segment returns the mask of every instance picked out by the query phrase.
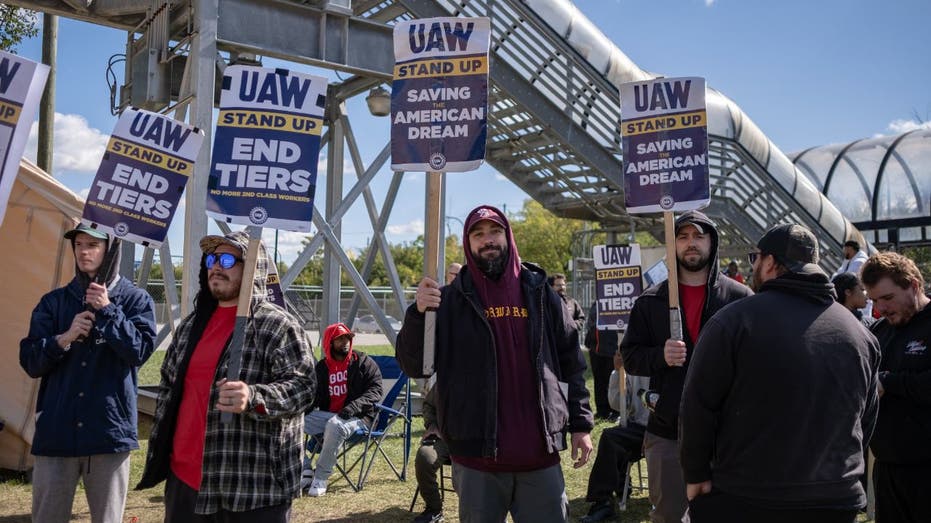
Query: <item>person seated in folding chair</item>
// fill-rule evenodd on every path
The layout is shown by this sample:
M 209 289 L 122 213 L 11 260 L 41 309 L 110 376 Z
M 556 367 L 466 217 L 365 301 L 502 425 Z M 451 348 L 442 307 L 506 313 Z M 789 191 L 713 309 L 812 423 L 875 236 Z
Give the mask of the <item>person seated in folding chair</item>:
M 320 447 L 315 469 L 311 468 L 310 458 L 305 458 L 300 488 L 310 496 L 321 496 L 326 493 L 328 480 L 335 466 L 338 452 L 344 441 L 357 430 L 370 427 L 375 417 L 375 406 L 382 398 L 382 375 L 376 362 L 363 353 L 352 349 L 353 333 L 344 323 L 337 323 L 326 327 L 323 337 L 323 347 L 324 357 L 316 365 L 317 388 L 315 404 L 316 409 L 305 415 L 305 432 L 319 441 L 322 433 L 322 443 Z
M 623 508 L 629 493 L 628 473 L 630 465 L 641 460 L 644 435 L 650 412 L 639 396 L 649 388 L 649 378 L 645 377 L 628 375 L 624 372 L 623 362 L 620 351 L 614 354 L 614 370 L 611 374 L 608 387 L 608 398 L 611 408 L 620 412 L 626 412 L 626 416 L 619 417 L 618 425 L 606 429 L 602 432 L 597 447 L 597 453 L 590 475 L 586 498 L 592 505 L 587 515 L 581 519 L 581 523 L 595 523 L 613 518 L 616 513 L 611 494 L 616 493 L 618 497 L 618 505 Z M 621 378 L 626 374 L 625 387 L 621 387 Z

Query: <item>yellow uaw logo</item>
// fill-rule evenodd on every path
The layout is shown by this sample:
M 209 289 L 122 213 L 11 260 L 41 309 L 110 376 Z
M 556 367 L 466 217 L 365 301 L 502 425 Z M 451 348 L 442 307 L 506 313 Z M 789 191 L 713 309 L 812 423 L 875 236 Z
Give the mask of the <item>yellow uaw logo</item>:
M 640 276 L 640 267 L 620 267 L 622 268 L 605 269 L 596 271 L 596 278 L 599 280 L 606 279 L 635 277 Z
M 394 80 L 430 77 L 443 77 L 488 74 L 488 60 L 485 55 L 468 57 L 420 60 L 398 64 L 394 68 Z
M 175 156 L 127 141 L 112 136 L 107 147 L 107 152 L 115 154 L 182 175 L 190 177 L 193 173 L 193 163 L 179 157 Z
M 642 134 L 706 126 L 707 124 L 706 110 L 700 110 L 680 114 L 649 117 L 645 118 L 622 121 L 622 134 L 625 136 L 633 136 Z
M 303 134 L 322 135 L 322 118 L 301 115 L 283 114 L 278 112 L 258 111 L 236 109 L 221 111 L 217 124 L 220 127 L 231 127 L 276 130 Z
M 0 102 L 0 123 L 13 126 L 17 124 L 19 120 L 22 108 L 20 104 L 4 101 Z

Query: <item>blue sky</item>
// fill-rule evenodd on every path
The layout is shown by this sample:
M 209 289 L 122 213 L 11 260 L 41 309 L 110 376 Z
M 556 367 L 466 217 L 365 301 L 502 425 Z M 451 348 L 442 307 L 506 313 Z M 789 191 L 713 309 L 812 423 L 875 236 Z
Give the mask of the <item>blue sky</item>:
M 931 3 L 926 0 L 887 2 L 857 1 L 660 0 L 577 0 L 574 4 L 641 68 L 666 76 L 699 76 L 737 103 L 773 142 L 786 152 L 882 134 L 898 134 L 931 119 L 931 30 Z M 110 114 L 105 74 L 108 57 L 124 51 L 126 33 L 62 18 L 59 35 L 55 176 L 78 193 L 89 187 L 116 118 Z M 448 215 L 461 219 L 473 207 L 484 202 L 517 211 L 527 196 L 488 166 L 476 172 L 448 174 Z M 410 241 L 423 231 L 424 174 L 408 173 L 389 221 L 388 241 Z M 366 165 L 388 141 L 389 121 L 368 116 L 361 96 L 349 103 L 349 112 Z M 361 248 L 373 234 L 361 197 L 343 223 L 343 246 Z M 282 232 L 279 239 L 282 259 L 289 261 L 297 254 L 302 235 Z M 379 208 L 392 174 L 385 168 L 371 185 Z M 40 59 L 40 38 L 21 44 L 19 54 L 36 60 Z M 177 216 L 168 238 L 179 247 L 184 217 Z M 322 212 L 325 177 L 321 168 L 316 201 Z M 332 78 L 331 72 L 303 66 L 293 68 Z M 348 157 L 345 191 L 354 181 Z M 451 232 L 460 233 L 458 222 L 449 220 Z M 281 66 L 278 62 L 265 61 L 266 66 Z

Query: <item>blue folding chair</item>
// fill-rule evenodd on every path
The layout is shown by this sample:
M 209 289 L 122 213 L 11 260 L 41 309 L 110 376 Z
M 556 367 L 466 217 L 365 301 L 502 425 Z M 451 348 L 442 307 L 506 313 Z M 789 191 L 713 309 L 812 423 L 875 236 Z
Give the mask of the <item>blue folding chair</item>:
M 378 365 L 382 375 L 384 396 L 380 403 L 376 405 L 376 416 L 371 428 L 359 429 L 346 440 L 338 456 L 335 468 L 356 492 L 361 490 L 378 456 L 382 456 L 399 480 L 406 481 L 407 464 L 410 452 L 411 432 L 410 407 L 411 403 L 410 389 L 407 376 L 402 372 L 394 356 L 370 356 Z M 403 463 L 400 468 L 395 465 L 382 446 L 383 441 L 391 434 L 392 425 L 399 420 L 403 423 Z M 310 437 L 307 446 L 313 460 L 322 442 L 318 440 L 322 435 Z M 350 460 L 349 456 L 357 446 L 362 450 L 354 459 Z M 359 473 L 355 481 L 350 475 L 358 467 Z

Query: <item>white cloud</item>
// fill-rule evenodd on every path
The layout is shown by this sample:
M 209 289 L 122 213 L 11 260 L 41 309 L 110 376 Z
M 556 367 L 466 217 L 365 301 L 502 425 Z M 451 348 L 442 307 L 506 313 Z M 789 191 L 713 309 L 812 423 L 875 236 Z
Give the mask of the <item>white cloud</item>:
M 895 119 L 887 125 L 887 129 L 893 134 L 900 134 L 918 129 L 931 129 L 931 121 L 919 122 L 912 120 Z
M 290 265 L 304 248 L 302 241 L 306 238 L 313 237 L 314 232 L 297 232 L 280 230 L 278 233 L 278 249 L 279 259 Z M 275 231 L 267 228 L 263 233 L 263 239 L 267 248 L 272 252 L 275 246 Z
M 706 7 L 711 7 L 715 2 L 715 0 L 704 0 L 704 3 Z
M 424 222 L 419 218 L 405 224 L 389 224 L 386 228 L 387 232 L 393 235 L 409 235 L 414 234 L 419 235 L 424 233 Z
M 96 172 L 106 148 L 109 136 L 94 128 L 90 127 L 87 121 L 82 115 L 55 113 L 54 132 L 53 169 L 57 174 L 63 171 Z M 38 127 L 38 122 L 33 122 L 27 144 L 26 156 L 34 161 L 37 153 Z

